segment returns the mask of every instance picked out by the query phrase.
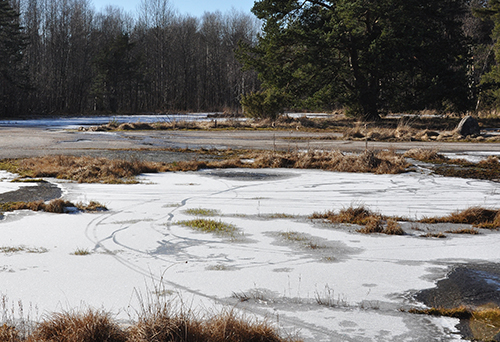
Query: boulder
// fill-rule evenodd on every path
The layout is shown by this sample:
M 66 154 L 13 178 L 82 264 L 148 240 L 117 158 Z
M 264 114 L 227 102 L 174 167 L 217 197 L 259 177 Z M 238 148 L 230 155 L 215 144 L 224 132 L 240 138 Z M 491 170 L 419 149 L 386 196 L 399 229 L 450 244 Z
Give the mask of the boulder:
M 471 116 L 465 116 L 461 121 L 457 127 L 456 132 L 463 136 L 475 135 L 479 135 L 480 133 L 480 128 L 477 120 Z

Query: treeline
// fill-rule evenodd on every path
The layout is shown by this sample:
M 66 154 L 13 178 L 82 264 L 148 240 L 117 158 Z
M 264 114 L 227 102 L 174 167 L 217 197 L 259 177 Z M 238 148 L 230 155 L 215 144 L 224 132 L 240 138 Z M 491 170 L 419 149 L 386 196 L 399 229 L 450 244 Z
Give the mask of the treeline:
M 431 110 L 460 113 L 477 110 L 500 108 L 500 0 L 334 0 L 257 0 L 252 11 L 263 23 L 263 32 L 256 45 L 246 44 L 241 54 L 246 66 L 258 71 L 264 90 L 244 97 L 243 101 L 248 113 L 256 117 L 279 115 L 286 108 L 344 108 L 347 114 L 374 121 L 383 113 Z
M 27 114 L 69 114 L 95 112 L 196 111 L 212 111 L 239 110 L 241 95 L 257 90 L 259 86 L 255 71 L 242 71 L 234 52 L 240 41 L 255 45 L 260 26 L 254 15 L 234 11 L 226 13 L 206 13 L 200 18 L 178 14 L 167 0 L 143 0 L 134 16 L 117 7 L 108 7 L 102 12 L 96 11 L 89 0 L 0 0 L 0 100 L 0 117 Z

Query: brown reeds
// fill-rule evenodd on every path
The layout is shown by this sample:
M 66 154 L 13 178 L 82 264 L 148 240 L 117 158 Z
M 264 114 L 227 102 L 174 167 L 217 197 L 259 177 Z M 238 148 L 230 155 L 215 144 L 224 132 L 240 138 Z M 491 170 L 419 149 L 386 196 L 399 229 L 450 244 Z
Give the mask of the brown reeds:
M 387 218 L 377 213 L 371 211 L 365 207 L 360 205 L 361 206 L 352 206 L 341 209 L 337 214 L 333 211 L 327 211 L 323 213 L 314 213 L 308 217 L 311 219 L 323 219 L 331 222 L 332 223 L 346 223 L 364 226 L 355 231 L 365 234 L 380 233 L 391 235 L 405 235 L 404 231 L 398 223 L 396 219 L 392 218 Z
M 105 211 L 108 209 L 103 205 L 98 202 L 92 201 L 86 205 L 82 203 L 74 204 L 71 202 L 60 199 L 54 199 L 47 203 L 42 201 L 26 202 L 12 202 L 0 203 L 0 212 L 5 212 L 18 210 L 22 210 L 43 211 L 53 213 L 64 213 L 72 211 L 72 210 L 68 208 L 74 208 L 81 211 L 88 212 L 101 211 Z
M 104 158 L 65 156 L 52 156 L 38 157 L 16 160 L 5 160 L 1 163 L 0 167 L 27 177 L 51 177 L 71 180 L 82 183 L 136 183 L 135 176 L 144 173 L 150 173 L 172 171 L 194 171 L 206 168 L 283 168 L 318 169 L 341 172 L 366 172 L 380 174 L 394 174 L 405 172 L 409 165 L 402 156 L 390 151 L 377 152 L 368 151 L 358 154 L 345 154 L 339 151 L 326 152 L 322 151 L 297 152 L 256 151 L 250 152 L 244 151 L 240 153 L 234 152 L 227 154 L 225 159 L 213 161 L 200 161 L 196 160 L 167 163 L 140 161 L 113 160 Z
M 190 311 L 171 311 L 167 304 L 153 309 L 149 309 L 139 317 L 138 322 L 126 327 L 121 326 L 111 318 L 110 314 L 100 310 L 89 309 L 82 312 L 72 312 L 56 313 L 49 316 L 35 327 L 27 336 L 21 336 L 16 326 L 5 324 L 0 327 L 0 342 L 111 342 L 258 342 L 285 342 L 300 341 L 297 339 L 281 337 L 277 329 L 266 321 L 261 321 L 238 315 L 231 310 L 207 316 L 202 319 L 198 318 Z
M 53 177 L 63 179 L 67 179 L 83 183 L 92 183 L 96 182 L 109 183 L 120 183 L 133 181 L 133 177 L 143 173 L 156 172 L 163 167 L 161 163 L 146 162 L 137 160 L 130 161 L 122 160 L 112 160 L 104 158 L 95 158 L 87 156 L 78 157 L 70 156 L 46 156 L 42 157 L 38 157 L 23 159 L 18 162 L 18 173 L 35 177 Z
M 19 332 L 14 326 L 4 323 L 0 328 L 0 342 L 20 342 L 21 340 Z
M 418 149 L 411 149 L 405 152 L 403 156 L 407 158 L 410 158 L 421 161 L 435 163 L 440 163 L 444 162 L 449 159 L 437 152 L 439 151 L 435 150 L 431 149 L 432 150 L 416 148 Z
M 456 308 L 441 308 L 443 307 L 436 308 L 434 307 L 426 309 L 421 309 L 413 308 L 407 311 L 410 313 L 417 314 L 422 314 L 434 316 L 441 316 L 457 318 L 466 319 L 472 317 L 473 311 L 465 306 L 461 306 Z
M 500 228 L 500 211 L 498 210 L 488 209 L 480 207 L 474 206 L 461 211 L 457 211 L 446 216 L 442 217 L 434 217 L 424 218 L 419 221 L 425 223 L 450 223 L 469 224 L 481 228 L 487 228 L 491 229 Z
M 145 342 L 156 341 L 183 342 L 204 342 L 208 341 L 213 342 L 246 342 L 255 341 L 278 342 L 290 341 L 291 340 L 280 337 L 275 328 L 266 322 L 260 322 L 243 317 L 239 317 L 232 311 L 228 311 L 200 320 L 195 319 L 191 313 L 184 313 L 173 315 L 165 310 L 156 313 L 152 316 L 141 320 L 129 329 L 129 342 Z
M 58 313 L 54 314 L 44 321 L 40 323 L 33 333 L 27 340 L 29 342 L 33 341 L 48 342 L 56 341 L 61 342 L 127 342 L 127 336 L 125 332 L 110 317 L 106 312 L 91 310 L 90 309 L 82 313 Z

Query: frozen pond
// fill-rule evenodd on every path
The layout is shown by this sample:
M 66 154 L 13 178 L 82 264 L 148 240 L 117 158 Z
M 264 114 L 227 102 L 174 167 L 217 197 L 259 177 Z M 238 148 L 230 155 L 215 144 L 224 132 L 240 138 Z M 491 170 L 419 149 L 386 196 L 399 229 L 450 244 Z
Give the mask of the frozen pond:
M 0 120 L 0 126 L 9 127 L 38 127 L 74 129 L 83 126 L 90 126 L 106 124 L 112 121 L 117 123 L 140 122 L 150 123 L 159 122 L 192 121 L 211 120 L 209 116 L 218 113 L 201 113 L 197 114 L 161 114 L 139 115 L 124 115 L 102 116 L 63 117 L 51 118 L 44 118 L 20 120 Z
M 91 306 L 111 311 L 121 320 L 131 319 L 140 304 L 139 298 L 147 298 L 158 286 L 165 298 L 181 298 L 189 307 L 202 312 L 229 306 L 253 315 L 267 318 L 308 341 L 437 341 L 461 340 L 455 328 L 458 320 L 406 314 L 398 309 L 415 303 L 411 296 L 418 290 L 434 287 L 436 280 L 444 276 L 449 266 L 459 263 L 500 261 L 500 233 L 490 233 L 473 236 L 451 236 L 445 239 L 431 239 L 410 235 L 403 236 L 365 235 L 354 232 L 355 228 L 333 229 L 306 218 L 314 212 L 339 209 L 360 203 L 383 214 L 416 217 L 442 215 L 474 205 L 494 207 L 500 202 L 499 184 L 492 182 L 436 177 L 414 173 L 393 176 L 337 173 L 307 170 L 244 170 L 236 169 L 178 173 L 148 174 L 141 177 L 142 183 L 135 185 L 78 184 L 52 180 L 62 188 L 66 199 L 74 202 L 96 200 L 106 205 L 110 211 L 91 214 L 59 214 L 24 212 L 9 213 L 0 223 L 2 246 L 23 246 L 44 251 L 40 253 L 0 253 L 0 290 L 12 301 L 35 305 L 41 313 Z M 197 232 L 181 225 L 179 221 L 195 219 L 186 209 L 212 209 L 216 215 L 210 219 L 234 225 L 240 234 L 233 238 Z M 1 192 L 12 190 L 12 183 L 7 182 L 9 175 L 4 172 L 5 181 L 0 183 Z M 73 255 L 79 249 L 90 251 L 90 255 Z M 285 239 L 290 234 L 301 239 Z M 330 301 L 330 306 L 317 303 Z
M 66 129 L 75 129 L 84 126 L 95 126 L 110 123 L 108 122 L 127 123 L 143 122 L 144 123 L 189 121 L 226 120 L 226 118 L 219 116 L 223 113 L 198 113 L 176 114 L 154 114 L 132 115 L 116 115 L 94 116 L 42 118 L 19 120 L 0 120 L 0 127 L 40 127 Z M 330 115 L 326 113 L 303 114 L 301 113 L 289 113 L 288 115 L 292 117 L 297 117 L 306 116 L 312 118 L 326 118 Z M 238 116 L 237 120 L 244 120 L 246 119 Z

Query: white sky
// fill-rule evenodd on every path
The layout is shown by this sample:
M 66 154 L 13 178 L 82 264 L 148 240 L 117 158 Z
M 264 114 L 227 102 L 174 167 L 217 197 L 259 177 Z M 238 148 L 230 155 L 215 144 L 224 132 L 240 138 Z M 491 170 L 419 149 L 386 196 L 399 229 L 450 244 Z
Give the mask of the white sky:
M 236 1 L 218 0 L 190 0 L 186 1 L 180 0 L 170 0 L 171 5 L 182 14 L 189 14 L 200 18 L 204 12 L 213 12 L 219 10 L 223 13 L 233 8 L 239 11 L 243 11 L 249 13 L 254 4 L 254 0 L 240 0 Z M 99 10 L 108 5 L 120 7 L 129 12 L 135 13 L 139 4 L 141 3 L 141 0 L 92 0 L 97 10 Z

